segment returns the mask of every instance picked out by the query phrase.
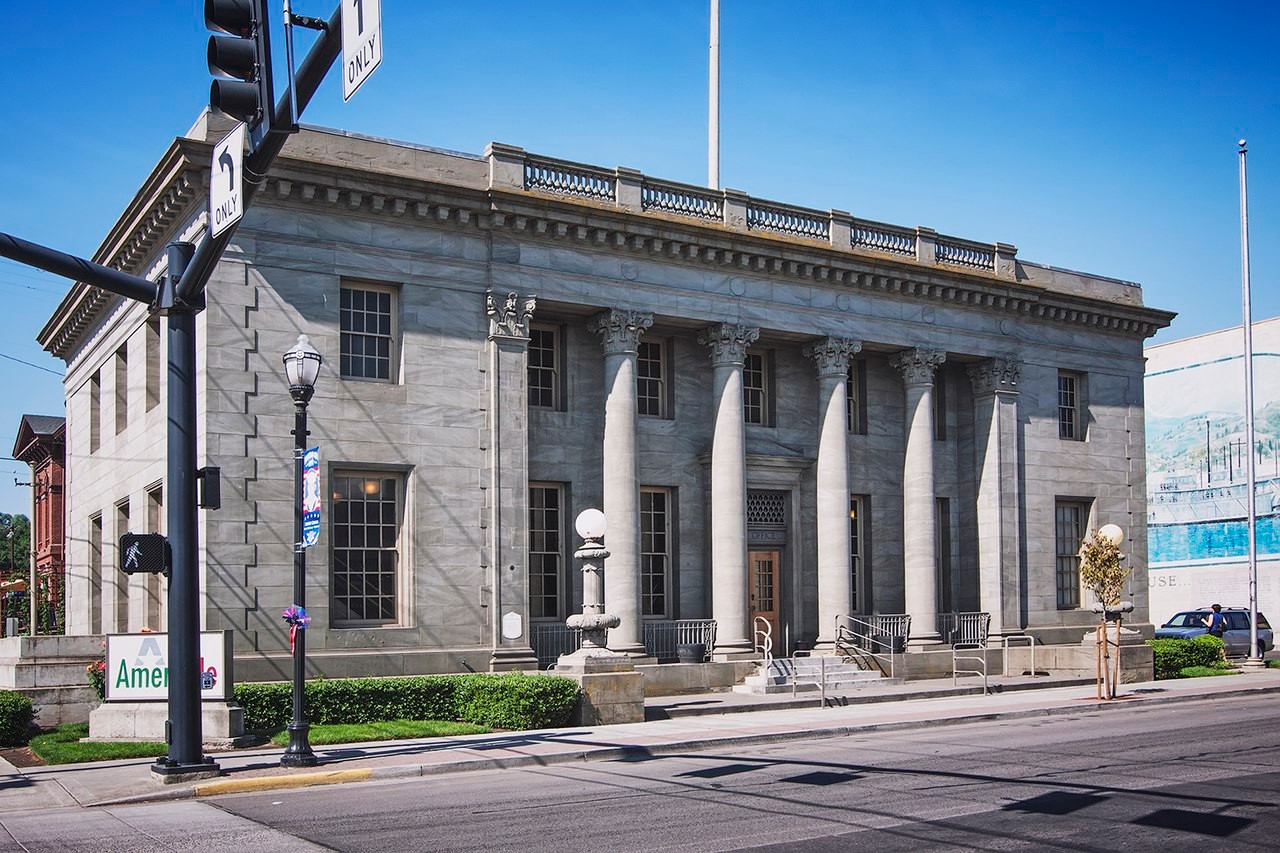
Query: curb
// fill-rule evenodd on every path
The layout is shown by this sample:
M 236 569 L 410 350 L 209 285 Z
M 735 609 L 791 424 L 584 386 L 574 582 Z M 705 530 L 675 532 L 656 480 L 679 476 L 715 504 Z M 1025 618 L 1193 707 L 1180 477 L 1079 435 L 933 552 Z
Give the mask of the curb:
M 243 778 L 230 778 L 96 802 L 92 806 L 123 805 L 338 784 L 410 778 L 487 770 L 513 769 L 592 762 L 622 760 L 809 739 L 822 739 L 1004 720 L 1015 720 L 1181 703 L 1216 701 L 1223 698 L 1280 694 L 1280 683 L 1184 694 L 1158 695 L 1164 688 L 1144 688 L 1152 693 L 1131 693 L 1121 698 L 1131 701 L 1100 700 L 1092 696 L 1071 700 L 1073 704 L 1005 711 L 982 711 L 938 718 L 854 724 L 721 737 L 699 737 L 648 746 L 613 746 L 589 747 L 538 756 L 519 756 L 428 764 L 410 764 Z

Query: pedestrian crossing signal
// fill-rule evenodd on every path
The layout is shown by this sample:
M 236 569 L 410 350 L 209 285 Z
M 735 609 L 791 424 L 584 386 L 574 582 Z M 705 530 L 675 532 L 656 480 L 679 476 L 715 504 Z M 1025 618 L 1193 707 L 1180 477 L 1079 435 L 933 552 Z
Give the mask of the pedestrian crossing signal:
M 161 533 L 126 533 L 121 536 L 119 545 L 120 551 L 120 568 L 125 574 L 146 573 L 169 575 L 170 565 L 170 547 L 168 541 Z

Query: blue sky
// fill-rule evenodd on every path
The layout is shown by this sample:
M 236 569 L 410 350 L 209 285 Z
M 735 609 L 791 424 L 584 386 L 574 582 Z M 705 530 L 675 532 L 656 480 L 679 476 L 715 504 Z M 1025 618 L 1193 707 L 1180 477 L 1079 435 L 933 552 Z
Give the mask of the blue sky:
M 1140 282 L 1148 305 L 1181 312 L 1161 342 L 1236 325 L 1241 319 L 1236 138 L 1248 137 L 1254 318 L 1280 316 L 1280 64 L 1273 59 L 1280 4 L 1258 0 L 1228 4 L 1159 2 L 896 2 L 722 0 L 722 184 L 758 196 L 981 240 L 1012 242 L 1025 259 Z M 429 0 L 383 0 L 384 63 L 350 102 L 343 104 L 336 69 L 302 118 L 304 122 L 478 154 L 493 139 L 554 156 L 694 183 L 706 182 L 708 0 L 489 2 L 480 5 Z M 208 97 L 203 0 L 136 0 L 114 4 L 69 0 L 5 4 L 9 36 L 0 42 L 0 74 L 6 82 L 0 116 L 0 230 L 76 254 L 91 256 L 173 137 L 188 129 Z M 0 258 L 0 456 L 10 453 L 21 413 L 63 414 L 62 363 L 42 352 L 34 340 L 69 284 Z M 0 512 L 29 512 L 26 466 L 0 459 Z M 327 18 L 335 0 L 295 0 L 295 12 Z M 283 63 L 283 38 L 276 21 L 277 66 Z

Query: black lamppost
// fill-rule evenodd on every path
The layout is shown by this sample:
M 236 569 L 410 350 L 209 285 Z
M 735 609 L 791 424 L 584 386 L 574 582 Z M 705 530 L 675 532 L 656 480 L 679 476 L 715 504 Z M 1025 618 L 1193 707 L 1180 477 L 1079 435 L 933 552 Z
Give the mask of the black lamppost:
M 294 604 L 284 613 L 291 626 L 291 643 L 293 659 L 292 721 L 288 726 L 289 742 L 280 762 L 283 767 L 307 767 L 316 765 L 317 759 L 308 741 L 309 725 L 305 719 L 304 696 L 305 668 L 305 553 L 303 529 L 303 461 L 307 436 L 307 406 L 314 392 L 314 386 L 322 361 L 321 354 L 310 344 L 307 335 L 299 335 L 297 342 L 283 357 L 290 392 L 295 404 L 294 450 L 295 462 Z

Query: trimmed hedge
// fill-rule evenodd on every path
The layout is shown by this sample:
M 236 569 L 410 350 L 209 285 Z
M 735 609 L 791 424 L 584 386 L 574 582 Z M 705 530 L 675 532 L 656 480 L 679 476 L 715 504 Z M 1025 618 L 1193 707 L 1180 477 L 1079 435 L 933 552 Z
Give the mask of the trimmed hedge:
M 35 711 L 32 702 L 29 697 L 14 691 L 0 690 L 0 746 L 20 746 L 27 743 Z
M 400 719 L 423 720 L 450 720 L 515 730 L 562 726 L 569 720 L 578 700 L 578 683 L 563 677 L 511 673 L 341 679 L 308 681 L 303 688 L 308 722 L 319 724 L 366 723 Z M 243 710 L 247 730 L 274 729 L 288 724 L 292 718 L 292 684 L 288 682 L 236 684 L 234 697 Z
M 1169 679 L 1181 677 L 1182 670 L 1194 667 L 1205 667 L 1219 669 L 1229 668 L 1225 658 L 1225 645 L 1221 639 L 1208 634 L 1189 639 L 1157 639 L 1146 641 L 1153 649 L 1155 675 L 1156 679 Z

